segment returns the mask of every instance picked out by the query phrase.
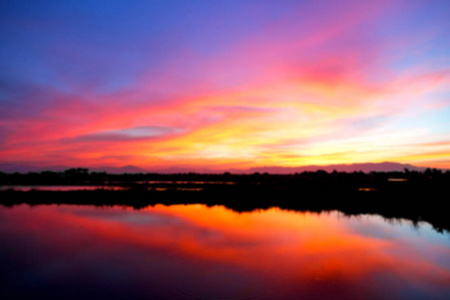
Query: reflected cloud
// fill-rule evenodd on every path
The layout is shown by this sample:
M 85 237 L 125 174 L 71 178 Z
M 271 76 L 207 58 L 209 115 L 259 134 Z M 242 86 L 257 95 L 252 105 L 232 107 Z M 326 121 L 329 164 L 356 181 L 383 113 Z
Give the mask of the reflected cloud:
M 338 213 L 321 214 L 292 212 L 276 209 L 239 214 L 220 206 L 209 208 L 203 205 L 182 205 L 168 206 L 158 205 L 139 211 L 118 207 L 100 208 L 61 205 L 57 206 L 18 206 L 11 209 L 0 208 L 3 225 L 0 229 L 0 240 L 16 251 L 5 253 L 9 266 L 28 261 L 28 267 L 37 278 L 45 279 L 41 285 L 35 287 L 36 291 L 50 286 L 62 278 L 71 280 L 60 283 L 67 291 L 72 292 L 74 282 L 79 286 L 89 285 L 97 288 L 100 293 L 104 292 L 103 279 L 115 283 L 115 296 L 130 295 L 140 299 L 149 292 L 167 297 L 180 288 L 185 292 L 216 298 L 233 293 L 245 293 L 239 283 L 251 284 L 253 292 L 258 291 L 256 298 L 274 296 L 274 291 L 284 299 L 298 299 L 299 295 L 310 296 L 329 296 L 338 294 L 347 298 L 370 298 L 376 290 L 380 298 L 393 297 L 406 300 L 412 294 L 444 299 L 449 292 L 448 287 L 450 276 L 444 257 L 449 256 L 448 239 L 431 232 L 419 235 L 410 232 L 406 226 L 393 226 L 376 217 L 367 216 L 363 219 L 341 218 Z M 14 267 L 9 275 L 19 278 L 24 270 Z M 49 273 L 49 266 L 54 266 L 59 261 L 60 267 Z M 15 290 L 15 284 L 7 286 L 6 292 Z M 85 289 L 77 289 L 76 296 L 85 293 Z M 84 281 L 84 274 L 89 274 L 89 282 Z M 427 250 L 418 252 L 413 249 Z

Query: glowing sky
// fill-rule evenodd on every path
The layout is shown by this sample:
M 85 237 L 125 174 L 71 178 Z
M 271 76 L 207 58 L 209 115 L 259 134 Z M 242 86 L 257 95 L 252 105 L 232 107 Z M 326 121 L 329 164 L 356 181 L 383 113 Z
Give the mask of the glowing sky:
M 135 165 L 149 169 L 172 167 L 223 169 L 273 165 L 286 166 L 392 161 L 430 167 L 450 168 L 450 1 L 348 1 L 238 1 L 0 1 L 0 162 L 29 164 L 39 166 L 114 166 Z

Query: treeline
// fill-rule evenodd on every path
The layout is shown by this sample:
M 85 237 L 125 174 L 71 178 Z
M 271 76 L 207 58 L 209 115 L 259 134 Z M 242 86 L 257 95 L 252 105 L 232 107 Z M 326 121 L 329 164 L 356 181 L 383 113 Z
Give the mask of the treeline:
M 148 181 L 184 181 L 197 182 L 201 181 L 208 182 L 230 182 L 238 184 L 274 184 L 280 186 L 296 185 L 300 183 L 322 184 L 325 183 L 348 184 L 352 183 L 357 185 L 366 184 L 370 186 L 390 181 L 393 182 L 408 182 L 423 183 L 433 181 L 446 181 L 450 180 L 450 170 L 444 171 L 437 169 L 427 169 L 424 171 L 411 171 L 407 169 L 403 171 L 387 172 L 373 172 L 369 173 L 357 172 L 350 173 L 333 171 L 329 173 L 325 171 L 321 170 L 314 172 L 304 172 L 287 175 L 283 175 L 263 173 L 255 173 L 247 175 L 226 173 L 220 174 L 182 173 L 176 174 L 143 173 L 123 174 L 111 174 L 104 172 L 91 172 L 86 168 L 73 168 L 61 172 L 45 171 L 41 172 L 19 173 L 8 173 L 0 172 L 0 185 L 107 185 L 116 184 L 123 185 L 141 183 Z
M 264 174 L 256 173 L 249 175 L 225 174 L 112 174 L 91 172 L 87 169 L 72 169 L 62 172 L 46 172 L 22 174 L 18 173 L 10 174 L 0 173 L 0 185 L 6 186 L 23 185 L 79 185 L 120 186 L 127 187 L 123 190 L 65 191 L 41 191 L 33 190 L 26 192 L 16 191 L 12 189 L 0 190 L 0 204 L 9 206 L 25 203 L 32 205 L 47 204 L 117 205 L 130 206 L 138 209 L 149 205 L 160 204 L 184 204 L 199 203 L 211 206 L 222 205 L 239 212 L 274 207 L 299 211 L 323 211 L 338 210 L 348 215 L 359 214 L 379 214 L 387 218 L 405 218 L 415 223 L 427 221 L 440 231 L 445 230 L 450 231 L 450 218 L 447 207 L 450 182 L 450 172 L 430 169 L 421 172 L 405 170 L 401 172 L 374 172 L 370 173 L 356 172 L 351 173 L 318 171 L 287 175 Z

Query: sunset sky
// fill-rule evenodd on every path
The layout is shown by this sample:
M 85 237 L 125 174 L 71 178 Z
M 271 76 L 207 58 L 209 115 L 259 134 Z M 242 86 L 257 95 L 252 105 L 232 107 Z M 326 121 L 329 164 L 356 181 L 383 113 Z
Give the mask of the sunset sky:
M 0 1 L 0 163 L 24 164 L 43 167 L 60 165 L 89 167 L 134 165 L 151 170 L 172 167 L 221 170 L 262 166 L 297 166 L 390 161 L 437 168 L 450 168 L 450 1 L 381 1 L 344 0 L 318 1 L 252 1 L 248 0 L 210 1 L 181 0 L 153 1 L 22 1 Z

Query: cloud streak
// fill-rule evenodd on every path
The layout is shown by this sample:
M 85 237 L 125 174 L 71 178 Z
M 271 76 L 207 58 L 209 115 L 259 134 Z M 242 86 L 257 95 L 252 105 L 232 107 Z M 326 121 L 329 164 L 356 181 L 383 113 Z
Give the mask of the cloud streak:
M 175 128 L 169 127 L 147 126 L 136 127 L 123 129 L 102 131 L 83 135 L 76 137 L 70 140 L 70 142 L 110 142 L 127 141 L 144 140 L 165 137 L 182 132 L 182 130 Z

